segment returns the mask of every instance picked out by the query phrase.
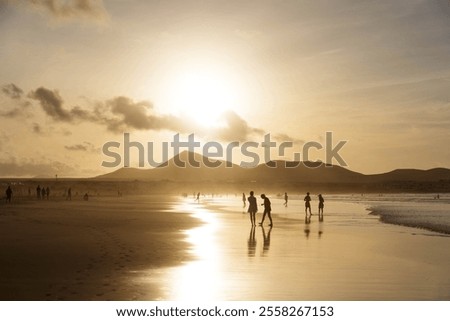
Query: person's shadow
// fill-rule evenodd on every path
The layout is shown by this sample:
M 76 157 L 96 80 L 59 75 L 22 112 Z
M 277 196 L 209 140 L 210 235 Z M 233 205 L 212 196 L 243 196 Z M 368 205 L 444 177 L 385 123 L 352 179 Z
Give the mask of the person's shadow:
M 248 246 L 248 256 L 250 257 L 254 257 L 256 252 L 256 243 L 257 245 L 255 234 L 255 226 L 252 226 L 250 232 L 247 244 Z

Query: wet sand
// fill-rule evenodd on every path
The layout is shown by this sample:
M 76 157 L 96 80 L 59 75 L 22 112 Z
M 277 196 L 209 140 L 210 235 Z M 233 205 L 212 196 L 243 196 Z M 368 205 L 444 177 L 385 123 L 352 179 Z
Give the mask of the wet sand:
M 194 229 L 188 236 L 194 246 L 193 253 L 197 255 L 198 260 L 178 268 L 170 269 L 169 275 L 174 281 L 172 287 L 167 287 L 165 298 L 169 300 L 446 300 L 450 299 L 450 237 L 444 234 L 382 223 L 377 216 L 369 215 L 365 205 L 338 201 L 327 201 L 324 222 L 318 222 L 318 216 L 313 214 L 311 224 L 304 224 L 303 202 L 290 202 L 288 209 L 282 206 L 282 200 L 272 200 L 274 227 L 269 229 L 267 220 L 264 227 L 251 228 L 249 219 L 237 199 L 231 200 L 212 200 L 201 205 L 193 205 L 192 211 L 206 222 L 204 226 Z M 261 219 L 261 214 L 257 213 L 257 221 Z
M 92 198 L 88 201 L 77 200 L 69 201 L 59 200 L 41 201 L 19 200 L 14 204 L 1 205 L 0 214 L 0 300 L 140 300 L 145 297 L 160 298 L 160 288 L 153 283 L 152 276 L 163 267 L 175 266 L 190 259 L 185 249 L 186 245 L 182 231 L 198 225 L 197 221 L 184 213 L 177 213 L 170 210 L 175 202 L 172 198 L 161 199 L 155 196 L 150 197 L 107 198 Z M 146 278 L 145 284 L 136 281 L 144 270 Z
M 156 196 L 112 197 L 94 198 L 88 201 L 24 201 L 1 207 L 0 218 L 0 300 L 182 300 L 186 301 L 243 300 L 450 300 L 450 237 L 444 234 L 381 223 L 378 217 L 369 214 L 364 205 L 345 201 L 327 201 L 325 209 L 325 222 L 317 222 L 317 215 L 313 215 L 311 224 L 304 224 L 303 202 L 292 200 L 287 208 L 283 207 L 281 199 L 272 199 L 274 223 L 272 230 L 267 226 L 253 228 L 239 198 L 202 199 L 199 205 L 190 198 L 177 197 L 162 199 Z

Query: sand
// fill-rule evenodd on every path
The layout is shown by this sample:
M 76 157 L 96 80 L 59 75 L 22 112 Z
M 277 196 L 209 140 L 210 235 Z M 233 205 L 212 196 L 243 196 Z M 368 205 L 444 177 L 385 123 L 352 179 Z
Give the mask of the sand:
M 146 282 L 145 287 L 133 281 L 144 271 L 147 277 L 162 267 L 178 265 L 189 259 L 189 254 L 184 250 L 186 245 L 182 231 L 199 224 L 191 217 L 171 211 L 173 198 L 145 197 L 113 198 L 115 197 L 92 198 L 88 201 L 76 200 L 72 201 L 58 200 L 43 201 L 31 200 L 17 200 L 12 204 L 2 205 L 0 211 L 0 300 L 139 300 L 148 295 L 156 299 L 160 296 L 160 290 L 150 282 Z
M 450 235 L 382 223 L 377 216 L 370 215 L 364 204 L 339 201 L 326 201 L 324 222 L 318 222 L 318 215 L 313 215 L 311 224 L 304 224 L 303 201 L 290 201 L 288 208 L 283 208 L 281 199 L 272 199 L 274 223 L 272 230 L 268 226 L 251 228 L 248 214 L 244 213 L 237 196 L 232 200 L 212 200 L 194 209 L 207 223 L 191 232 L 191 238 L 198 260 L 181 267 L 171 269 L 168 279 L 174 280 L 172 287 L 168 287 L 164 297 L 169 300 L 405 300 L 450 300 Z M 257 220 L 262 218 L 259 212 Z M 199 279 L 206 281 L 199 284 Z
M 325 222 L 318 222 L 317 215 L 313 215 L 311 224 L 305 224 L 303 218 L 303 201 L 291 199 L 287 208 L 282 206 L 283 199 L 272 198 L 274 226 L 271 230 L 268 226 L 252 228 L 239 196 L 227 198 L 201 199 L 200 205 L 191 198 L 174 197 L 162 199 L 158 196 L 122 197 L 95 197 L 87 201 L 48 201 L 26 200 L 0 206 L 0 300 L 171 300 L 193 301 L 230 300 L 450 300 L 450 237 L 444 234 L 382 223 L 377 216 L 370 215 L 363 204 L 328 199 L 325 208 Z

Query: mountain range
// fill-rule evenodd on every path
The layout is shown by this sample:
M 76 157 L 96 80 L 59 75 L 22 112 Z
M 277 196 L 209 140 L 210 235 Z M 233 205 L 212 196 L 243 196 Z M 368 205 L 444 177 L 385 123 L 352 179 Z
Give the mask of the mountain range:
M 167 181 L 185 183 L 214 182 L 243 183 L 248 182 L 270 184 L 330 184 L 385 185 L 393 186 L 398 185 L 415 185 L 426 186 L 433 184 L 450 185 L 450 169 L 444 168 L 436 168 L 428 170 L 408 169 L 397 169 L 383 174 L 367 175 L 352 171 L 341 166 L 310 162 L 298 162 L 278 160 L 259 165 L 252 168 L 244 168 L 232 163 L 208 158 L 196 153 L 183 152 L 158 167 L 149 169 L 122 168 L 107 174 L 95 177 L 98 180 L 129 180 L 152 181 Z M 192 159 L 198 162 L 200 166 L 194 166 Z M 204 164 L 214 164 L 214 168 Z M 180 167 L 183 162 L 186 167 Z

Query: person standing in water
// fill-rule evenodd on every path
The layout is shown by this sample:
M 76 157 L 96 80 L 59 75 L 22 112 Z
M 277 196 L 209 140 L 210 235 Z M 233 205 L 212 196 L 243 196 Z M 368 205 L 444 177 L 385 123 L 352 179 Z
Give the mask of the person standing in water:
M 250 195 L 247 200 L 248 200 L 249 205 L 248 210 L 247 212 L 250 214 L 250 218 L 252 226 L 256 226 L 256 214 L 258 209 L 257 206 L 256 198 L 254 196 L 254 192 L 252 191 L 250 191 Z
M 284 206 L 287 207 L 288 205 L 287 206 L 288 202 L 288 196 L 287 192 L 285 192 L 284 199 L 285 201 Z
M 311 199 L 310 194 L 308 191 L 304 199 L 305 203 L 305 223 L 310 223 L 312 214 L 311 211 L 311 204 L 310 206 Z M 308 215 L 308 208 L 309 210 L 309 218 Z
M 270 222 L 269 226 L 272 227 L 273 225 L 273 223 L 271 215 L 271 203 L 269 199 L 265 194 L 261 194 L 261 198 L 265 201 L 264 202 L 263 204 L 260 204 L 264 206 L 264 210 L 262 220 L 259 224 L 259 225 L 263 225 L 265 218 L 266 215 L 268 215 Z
M 324 199 L 322 195 L 320 194 L 318 195 L 319 199 L 318 212 L 319 217 L 319 221 L 322 222 L 323 220 L 323 215 L 324 203 Z

